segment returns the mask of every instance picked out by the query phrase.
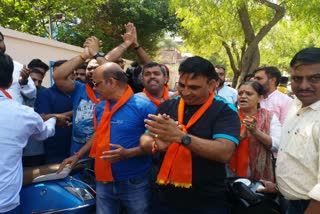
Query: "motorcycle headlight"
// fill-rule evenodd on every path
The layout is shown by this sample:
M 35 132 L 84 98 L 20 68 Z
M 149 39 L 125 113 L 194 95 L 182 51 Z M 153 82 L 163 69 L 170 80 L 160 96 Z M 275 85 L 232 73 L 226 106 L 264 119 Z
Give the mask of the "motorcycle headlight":
M 94 197 L 88 190 L 84 188 L 72 187 L 65 187 L 65 189 L 74 195 L 78 198 L 83 201 L 94 199 Z

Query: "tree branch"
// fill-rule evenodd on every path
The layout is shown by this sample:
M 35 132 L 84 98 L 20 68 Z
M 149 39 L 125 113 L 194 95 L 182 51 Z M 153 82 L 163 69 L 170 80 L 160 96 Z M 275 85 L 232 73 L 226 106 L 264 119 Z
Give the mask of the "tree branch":
M 239 70 L 236 66 L 234 58 L 232 54 L 231 49 L 228 44 L 224 41 L 223 40 L 222 44 L 225 48 L 230 61 L 230 64 L 232 69 L 234 73 L 238 73 L 239 71 Z

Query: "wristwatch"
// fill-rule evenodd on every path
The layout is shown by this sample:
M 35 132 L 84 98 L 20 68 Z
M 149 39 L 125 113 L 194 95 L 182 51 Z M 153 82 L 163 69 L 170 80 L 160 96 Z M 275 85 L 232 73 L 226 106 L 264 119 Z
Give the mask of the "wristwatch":
M 192 140 L 191 142 L 191 137 L 187 134 L 183 136 L 181 140 L 181 144 L 185 146 L 189 145 L 190 143 L 191 145 Z
M 92 57 L 95 59 L 97 59 L 99 57 L 104 57 L 105 54 L 102 52 L 98 52 L 97 54 Z

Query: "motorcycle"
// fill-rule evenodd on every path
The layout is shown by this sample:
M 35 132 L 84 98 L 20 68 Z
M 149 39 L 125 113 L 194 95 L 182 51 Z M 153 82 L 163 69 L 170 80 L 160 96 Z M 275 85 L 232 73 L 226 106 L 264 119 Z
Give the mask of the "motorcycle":
M 92 159 L 86 159 L 78 162 L 78 163 L 73 169 L 65 168 L 60 174 L 55 173 L 58 169 L 60 164 L 49 164 L 36 167 L 28 167 L 24 169 L 24 182 L 20 193 L 21 209 L 23 214 L 31 214 L 29 213 L 38 214 L 64 213 L 73 214 L 83 214 L 94 213 L 96 200 L 95 202 L 95 180 L 94 173 L 92 169 Z
M 274 194 L 264 193 L 258 193 L 257 190 L 264 187 L 263 183 L 245 178 L 237 177 L 233 177 L 231 178 L 227 178 L 226 182 L 231 199 L 233 207 L 232 208 L 232 214 L 240 214 L 244 213 L 249 214 L 257 214 L 255 213 L 264 214 L 279 214 L 283 213 L 280 206 L 278 199 L 277 200 L 278 195 Z

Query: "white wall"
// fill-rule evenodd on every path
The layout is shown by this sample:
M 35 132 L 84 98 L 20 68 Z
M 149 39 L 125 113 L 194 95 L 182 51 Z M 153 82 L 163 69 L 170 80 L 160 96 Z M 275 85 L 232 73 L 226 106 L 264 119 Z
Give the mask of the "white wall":
M 5 52 L 8 54 L 15 60 L 23 64 L 28 64 L 32 59 L 37 58 L 41 59 L 44 62 L 49 65 L 49 62 L 59 60 L 65 59 L 67 60 L 76 56 L 81 53 L 83 49 L 79 47 L 56 41 L 16 31 L 0 27 L 0 30 L 4 36 L 7 51 Z M 50 86 L 50 74 L 48 71 L 43 82 L 43 86 Z

